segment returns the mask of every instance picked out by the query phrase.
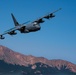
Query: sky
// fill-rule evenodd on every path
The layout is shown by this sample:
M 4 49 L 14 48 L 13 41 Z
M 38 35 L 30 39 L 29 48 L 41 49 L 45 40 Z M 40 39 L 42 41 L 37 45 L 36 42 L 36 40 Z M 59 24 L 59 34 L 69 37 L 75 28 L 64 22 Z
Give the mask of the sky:
M 53 59 L 60 59 L 69 61 L 75 64 L 76 64 L 76 59 L 75 61 L 76 55 L 76 0 L 0 0 L 0 34 L 9 29 L 13 27 L 14 27 L 14 25 L 13 21 L 11 17 L 11 13 L 13 13 L 19 23 L 23 23 L 29 21 L 31 22 L 43 16 L 60 8 L 62 8 L 63 9 L 55 13 L 56 16 L 53 18 L 49 20 L 46 19 L 44 23 L 41 24 L 41 30 L 36 32 L 32 32 L 27 34 L 22 34 L 18 31 L 16 31 L 18 34 L 14 36 L 7 35 L 3 35 L 5 36 L 5 38 L 4 40 L 0 40 L 0 45 L 6 46 L 7 47 L 17 52 L 27 55 L 32 55 L 38 57 L 44 57 L 50 60 Z

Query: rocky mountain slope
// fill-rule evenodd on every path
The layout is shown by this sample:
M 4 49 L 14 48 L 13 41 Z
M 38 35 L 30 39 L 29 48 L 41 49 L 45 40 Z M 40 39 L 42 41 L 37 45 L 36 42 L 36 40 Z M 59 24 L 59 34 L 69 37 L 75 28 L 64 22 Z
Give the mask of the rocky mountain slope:
M 45 75 L 50 75 L 51 74 L 52 75 L 56 73 L 56 75 L 59 74 L 63 73 L 67 74 L 65 73 L 69 74 L 68 73 L 72 75 L 76 75 L 76 65 L 70 62 L 63 60 L 49 60 L 43 57 L 36 57 L 29 55 L 24 55 L 17 52 L 15 52 L 12 50 L 6 47 L 2 46 L 0 46 L 0 74 L 4 73 L 6 73 L 2 75 L 9 75 L 10 75 L 11 72 L 11 75 L 13 75 L 17 74 L 16 75 L 18 74 L 19 75 L 24 75 L 22 74 L 27 75 L 33 75 L 31 74 L 35 75 L 33 74 L 38 75 L 42 75 L 40 74 Z M 16 74 L 16 71 L 18 73 Z

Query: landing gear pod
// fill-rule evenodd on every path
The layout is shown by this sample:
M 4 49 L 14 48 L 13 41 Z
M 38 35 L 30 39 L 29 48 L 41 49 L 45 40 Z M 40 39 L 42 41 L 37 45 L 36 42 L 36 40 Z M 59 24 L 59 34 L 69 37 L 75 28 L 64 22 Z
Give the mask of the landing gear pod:
M 4 35 L 0 35 L 0 39 L 4 39 L 6 38 L 2 36 Z

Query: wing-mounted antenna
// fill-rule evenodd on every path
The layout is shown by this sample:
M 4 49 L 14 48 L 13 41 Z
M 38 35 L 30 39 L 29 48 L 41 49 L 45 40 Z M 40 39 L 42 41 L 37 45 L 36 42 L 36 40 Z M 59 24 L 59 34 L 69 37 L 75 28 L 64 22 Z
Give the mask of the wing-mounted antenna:
M 18 22 L 12 13 L 11 14 L 12 18 L 14 22 L 15 26 L 19 26 L 19 23 Z

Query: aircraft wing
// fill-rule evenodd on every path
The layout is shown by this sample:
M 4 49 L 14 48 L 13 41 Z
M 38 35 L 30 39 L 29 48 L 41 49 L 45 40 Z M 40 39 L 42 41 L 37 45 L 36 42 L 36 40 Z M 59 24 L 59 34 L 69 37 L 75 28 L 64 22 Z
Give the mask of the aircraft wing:
M 24 31 L 24 30 L 26 26 L 24 24 L 26 23 L 23 24 L 19 26 L 17 26 L 6 31 L 2 34 L 0 34 L 0 39 L 4 39 L 5 38 L 4 35 L 7 34 L 11 35 L 15 35 L 18 34 L 14 31 L 19 30 Z
M 13 35 L 18 34 L 15 32 L 17 29 L 15 26 L 14 28 L 12 28 L 6 31 L 2 34 L 0 34 L 0 39 L 4 39 L 6 37 L 2 36 L 6 34 Z
M 45 19 L 49 19 L 55 17 L 54 13 L 62 9 L 60 7 L 59 9 L 51 13 L 49 13 L 49 14 L 42 17 L 32 22 L 42 23 L 46 21 L 42 20 L 45 18 Z
M 29 22 L 28 20 L 27 22 L 23 23 L 18 26 L 16 26 L 6 31 L 2 34 L 0 34 L 0 39 L 4 39 L 5 38 L 4 35 L 7 34 L 12 35 L 16 35 L 18 33 L 14 32 L 17 30 L 24 31 L 25 27 L 26 28 L 25 24 Z

